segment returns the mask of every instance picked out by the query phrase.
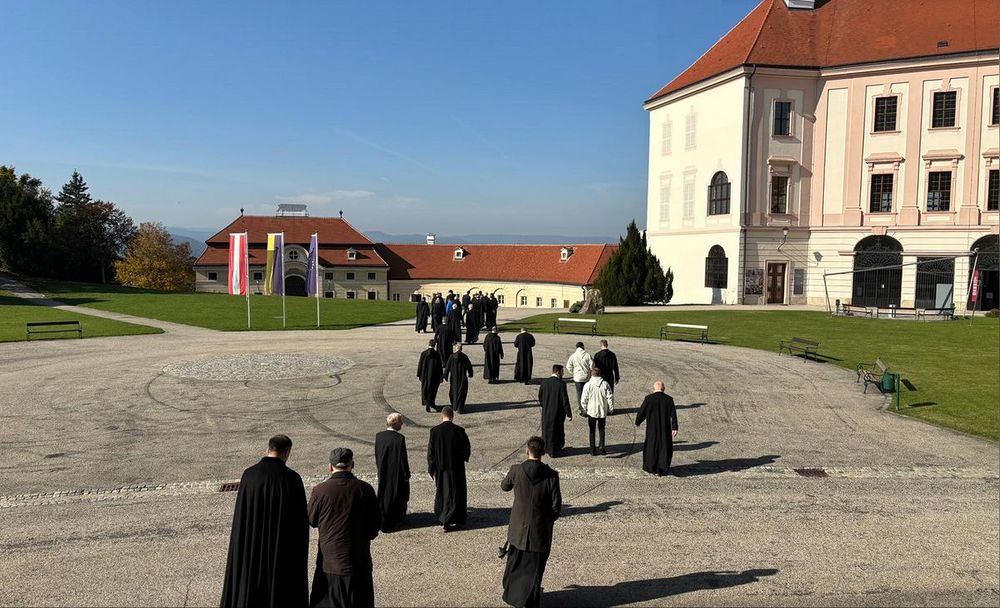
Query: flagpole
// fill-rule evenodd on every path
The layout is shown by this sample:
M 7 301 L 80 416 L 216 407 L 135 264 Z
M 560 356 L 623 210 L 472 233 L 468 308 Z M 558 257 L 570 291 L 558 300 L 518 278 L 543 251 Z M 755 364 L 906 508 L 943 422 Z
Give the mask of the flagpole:
M 282 295 L 281 293 L 282 301 L 282 309 L 283 329 L 286 329 L 286 318 L 285 295 L 286 290 L 285 283 L 284 251 L 285 245 L 284 236 L 284 232 L 282 232 L 281 245 L 281 251 L 276 253 L 276 255 L 280 253 L 281 257 L 281 277 Z
M 251 330 L 251 319 L 250 296 L 250 288 L 251 282 L 249 272 L 249 259 L 248 236 L 248 232 L 244 231 L 244 242 L 243 249 L 245 249 L 246 253 L 244 257 L 245 261 L 245 273 L 246 287 L 247 314 L 248 330 Z M 240 255 L 243 255 L 242 250 Z
M 320 295 L 321 285 L 319 279 L 320 275 L 319 268 L 318 232 L 313 235 L 316 244 L 315 251 L 315 259 L 314 263 L 315 269 L 315 282 L 316 314 L 316 325 L 318 329 L 320 326 Z

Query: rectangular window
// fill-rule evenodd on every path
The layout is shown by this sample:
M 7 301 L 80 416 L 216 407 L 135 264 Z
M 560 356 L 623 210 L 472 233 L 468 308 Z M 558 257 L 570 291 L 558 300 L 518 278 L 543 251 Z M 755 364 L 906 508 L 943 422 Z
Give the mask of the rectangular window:
M 928 184 L 927 211 L 950 211 L 951 189 L 951 182 L 952 174 L 949 170 L 944 172 L 930 172 L 928 175 Z
M 392 301 L 399 302 L 400 300 L 400 294 L 398 293 L 393 293 L 392 296 Z
M 671 185 L 671 181 L 670 177 L 662 177 L 661 175 L 660 184 L 659 218 L 661 224 L 665 225 L 669 223 L 670 200 L 671 196 L 670 189 Z
M 504 295 L 502 294 L 500 294 L 495 297 L 497 297 L 497 301 L 499 305 L 503 305 L 504 303 Z
M 346 272 L 346 280 L 351 281 L 355 280 L 355 272 Z
M 956 111 L 957 91 L 945 91 L 933 93 L 932 128 L 954 127 L 956 123 Z
M 685 177 L 683 188 L 683 216 L 686 221 L 694 218 L 695 200 L 695 179 L 693 175 Z
M 793 270 L 793 295 L 804 295 L 805 279 L 805 269 L 797 268 Z
M 557 306 L 557 300 L 556 298 L 552 298 L 550 301 L 550 307 L 552 308 L 556 308 Z
M 527 306 L 527 296 L 525 295 L 521 295 L 519 300 L 521 306 Z
M 328 291 L 324 292 L 324 297 L 327 298 L 333 298 L 334 296 L 334 292 L 332 291 Z
M 253 281 L 258 282 L 262 281 L 263 279 L 263 273 L 261 272 L 253 272 L 252 277 L 253 275 Z
M 690 150 L 696 148 L 696 116 L 693 112 L 686 117 L 685 148 L 686 150 Z
M 871 176 L 870 203 L 870 213 L 884 213 L 892 211 L 893 180 L 894 174 L 875 174 Z
M 671 155 L 672 141 L 672 122 L 668 119 L 662 124 L 661 141 L 661 156 Z
M 377 292 L 373 291 L 368 291 L 367 294 L 367 299 L 370 300 L 376 300 L 377 298 Z
M 992 91 L 991 121 L 990 122 L 991 125 L 996 125 L 1000 124 L 1000 87 L 994 87 Z
M 1000 210 L 1000 170 L 989 170 L 988 176 L 987 193 L 987 211 L 995 211 Z
M 543 303 L 543 301 L 542 297 L 536 297 L 536 307 L 542 307 Z
M 791 115 L 792 103 L 785 101 L 779 101 L 774 103 L 774 112 L 773 135 L 778 136 L 786 136 L 791 135 Z
M 376 273 L 374 272 L 370 272 L 368 273 L 367 274 L 367 279 L 370 280 L 376 280 Z
M 325 280 L 334 280 L 334 273 L 332 272 L 325 272 L 324 274 Z
M 217 273 L 215 272 L 207 272 L 207 277 L 209 281 L 216 281 L 218 277 Z
M 785 176 L 771 176 L 770 213 L 775 214 L 783 214 L 787 213 L 787 194 L 789 177 Z
M 874 132 L 890 132 L 896 130 L 897 112 L 897 108 L 898 98 L 894 96 L 890 97 L 879 97 L 875 99 Z
M 354 291 L 347 291 L 346 294 L 346 298 L 349 299 L 356 299 L 356 292 Z

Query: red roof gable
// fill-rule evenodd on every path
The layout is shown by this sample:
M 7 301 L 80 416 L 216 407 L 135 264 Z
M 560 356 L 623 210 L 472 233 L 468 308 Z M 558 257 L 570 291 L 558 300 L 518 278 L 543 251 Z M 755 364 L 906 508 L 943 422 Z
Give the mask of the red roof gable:
M 228 247 L 229 233 L 247 232 L 249 243 L 266 243 L 268 233 L 284 232 L 286 244 L 308 245 L 312 234 L 317 232 L 320 245 L 372 245 L 372 241 L 346 221 L 340 218 L 318 217 L 284 217 L 243 215 L 205 241 L 209 244 L 220 244 Z
M 789 9 L 784 0 L 764 0 L 686 70 L 652 96 L 650 101 L 743 65 L 819 68 L 1000 49 L 1000 0 L 817 0 L 815 9 Z M 947 47 L 938 47 L 940 41 L 947 41 Z
M 390 265 L 389 280 L 425 279 L 520 281 L 584 285 L 591 285 L 617 245 L 569 245 L 573 252 L 565 262 L 561 261 L 561 245 L 415 245 L 379 244 L 378 250 Z M 464 254 L 461 260 L 454 260 L 455 249 L 462 247 Z

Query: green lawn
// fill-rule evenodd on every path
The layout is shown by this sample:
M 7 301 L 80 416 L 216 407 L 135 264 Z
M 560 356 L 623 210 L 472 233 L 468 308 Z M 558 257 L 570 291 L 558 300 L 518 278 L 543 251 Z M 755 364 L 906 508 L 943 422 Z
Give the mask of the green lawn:
M 70 304 L 217 330 L 247 330 L 247 307 L 245 298 L 223 294 L 195 293 L 173 293 L 127 288 L 118 286 L 28 279 L 28 283 L 51 298 Z M 401 320 L 414 315 L 413 304 L 401 302 L 331 299 L 320 298 L 320 329 L 346 329 Z M 253 330 L 267 330 L 282 329 L 282 304 L 279 296 L 251 296 L 251 317 Z M 316 303 L 314 298 L 286 297 L 287 329 L 316 329 Z
M 998 413 L 1000 401 L 1000 327 L 998 320 L 979 316 L 972 320 L 922 322 L 833 317 L 823 312 L 787 311 L 669 311 L 634 313 L 610 313 L 599 316 L 599 334 L 606 335 L 658 338 L 660 327 L 668 322 L 709 325 L 712 342 L 776 352 L 778 340 L 800 337 L 821 342 L 820 353 L 831 364 L 854 370 L 858 362 L 871 362 L 878 356 L 893 369 L 900 371 L 907 385 L 901 392 L 901 413 L 994 440 L 998 440 Z M 524 326 L 535 332 L 551 332 L 556 313 L 536 316 L 508 326 L 509 331 Z
M 29 303 L 0 290 L 0 342 L 22 341 L 26 339 L 26 322 L 45 322 L 69 320 L 80 321 L 84 338 L 107 336 L 150 334 L 162 333 L 162 329 L 73 313 Z M 49 339 L 78 338 L 75 332 L 48 334 L 44 338 L 32 336 L 32 340 Z

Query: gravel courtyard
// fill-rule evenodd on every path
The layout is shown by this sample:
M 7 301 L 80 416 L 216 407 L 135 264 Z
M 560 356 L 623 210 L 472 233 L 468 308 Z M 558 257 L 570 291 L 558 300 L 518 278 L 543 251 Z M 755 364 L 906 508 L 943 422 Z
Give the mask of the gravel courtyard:
M 495 554 L 504 537 L 511 496 L 500 491 L 498 482 L 523 453 L 523 442 L 538 429 L 537 387 L 513 383 L 513 334 L 503 334 L 507 354 L 500 384 L 490 386 L 481 378 L 482 347 L 466 347 L 476 367 L 467 413 L 456 418 L 472 438 L 469 530 L 444 536 L 431 517 L 433 487 L 423 468 L 428 429 L 439 421 L 420 406 L 415 362 L 428 337 L 402 323 L 338 332 L 224 333 L 166 324 L 165 335 L 0 344 L 0 439 L 4 447 L 0 492 L 0 605 L 218 605 L 235 493 L 217 491 L 262 456 L 268 436 L 283 431 L 295 441 L 290 463 L 311 485 L 324 479 L 328 451 L 340 445 L 355 450 L 358 475 L 372 481 L 374 436 L 390 411 L 403 413 L 413 475 L 410 528 L 375 539 L 376 593 L 379 606 L 499 605 L 502 564 Z M 590 457 L 585 423 L 576 418 L 566 426 L 570 455 L 551 462 L 561 473 L 565 506 L 546 575 L 543 604 L 551 605 L 993 605 L 1000 603 L 998 446 L 888 413 L 879 394 L 863 395 L 851 371 L 795 358 L 733 347 L 612 338 L 624 375 L 616 394 L 619 410 L 608 422 L 608 457 Z M 672 477 L 653 478 L 640 470 L 642 433 L 632 422 L 635 409 L 656 379 L 663 379 L 679 406 L 679 432 Z M 577 339 L 596 351 L 597 337 L 539 335 L 534 376 L 543 377 L 552 363 L 564 363 Z M 795 469 L 821 469 L 823 477 L 804 476 Z

